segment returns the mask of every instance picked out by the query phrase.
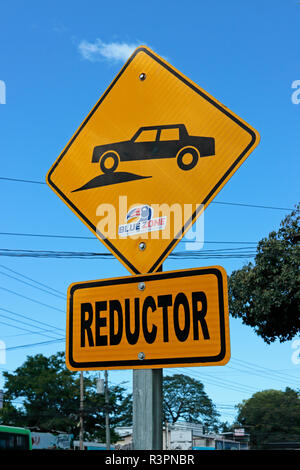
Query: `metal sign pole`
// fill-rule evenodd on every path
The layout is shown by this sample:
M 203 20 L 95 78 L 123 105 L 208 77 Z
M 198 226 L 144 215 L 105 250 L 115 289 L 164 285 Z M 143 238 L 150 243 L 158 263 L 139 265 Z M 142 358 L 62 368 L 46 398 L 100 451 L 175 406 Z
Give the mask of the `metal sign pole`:
M 109 417 L 109 399 L 108 380 L 108 373 L 106 369 L 105 371 L 105 413 L 106 433 L 106 450 L 110 450 L 111 444 L 110 430 Z
M 81 371 L 80 374 L 80 427 L 79 444 L 80 450 L 84 450 L 84 433 L 83 414 L 83 408 L 84 392 L 83 373 L 83 371 Z
M 163 369 L 145 369 L 143 370 L 133 370 L 133 450 L 162 450 L 162 381 Z
M 141 370 L 133 370 L 133 450 L 162 450 L 163 446 L 162 412 L 163 396 L 162 389 L 163 369 L 145 369 Z M 157 270 L 162 272 L 162 266 Z

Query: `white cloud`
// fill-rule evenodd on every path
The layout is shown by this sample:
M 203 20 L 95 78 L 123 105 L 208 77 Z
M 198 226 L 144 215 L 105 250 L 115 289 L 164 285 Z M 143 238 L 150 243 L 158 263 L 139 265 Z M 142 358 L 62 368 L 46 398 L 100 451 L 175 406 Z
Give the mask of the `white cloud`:
M 106 43 L 99 39 L 97 39 L 93 42 L 89 42 L 85 40 L 81 41 L 78 47 L 80 53 L 83 58 L 92 62 L 94 62 L 105 59 L 109 61 L 117 62 L 121 61 L 122 62 L 126 61 L 134 51 L 140 44 L 132 44 L 116 42 Z

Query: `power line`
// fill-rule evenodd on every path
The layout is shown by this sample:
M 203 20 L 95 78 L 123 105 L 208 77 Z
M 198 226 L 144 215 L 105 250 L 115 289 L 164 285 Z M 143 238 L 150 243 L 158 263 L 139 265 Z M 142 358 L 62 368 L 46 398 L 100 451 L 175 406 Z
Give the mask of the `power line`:
M 171 258 L 188 259 L 194 259 L 203 258 L 207 259 L 214 258 L 251 258 L 256 256 L 256 251 L 253 251 L 253 248 L 251 247 L 248 248 L 248 251 L 238 251 L 247 249 L 247 248 L 235 248 L 212 250 L 191 251 L 177 252 L 175 251 L 169 255 Z
M 26 257 L 51 258 L 99 258 L 109 258 L 114 256 L 110 253 L 105 253 L 83 252 L 71 252 L 65 251 L 43 250 L 23 250 L 17 249 L 15 250 L 11 249 L 7 249 L 3 248 L 5 249 L 0 249 L 0 256 Z
M 263 205 L 258 205 L 242 203 L 225 202 L 219 201 L 221 202 L 212 201 L 212 204 L 221 204 L 226 205 L 237 206 L 248 207 L 265 209 L 278 210 L 291 211 L 295 209 L 271 206 Z M 16 178 L 4 177 L 0 176 L 0 180 L 25 183 L 36 184 L 46 185 L 46 182 L 42 181 L 30 180 L 26 179 Z
M 57 339 L 41 342 L 33 343 L 29 344 L 25 344 L 17 346 L 3 348 L 1 349 L 0 347 L 0 351 L 2 350 L 7 351 L 12 350 L 23 349 L 28 347 L 32 347 L 46 345 L 53 344 L 59 342 L 65 342 L 65 338 L 63 337 Z
M 288 374 L 258 365 L 245 361 L 238 359 L 233 358 L 233 361 L 247 368 L 247 370 L 251 369 L 256 370 L 264 374 L 270 374 L 281 379 L 287 380 L 291 379 L 295 381 L 295 377 L 292 376 Z
M 248 373 L 263 377 L 268 380 L 275 380 L 280 382 L 285 381 L 292 379 L 294 386 L 298 385 L 297 379 L 296 381 L 294 377 L 290 376 L 287 374 L 282 374 L 272 369 L 265 368 L 258 365 L 252 364 L 248 362 L 235 359 L 230 360 L 237 361 L 241 363 L 241 365 L 245 364 L 246 370 L 238 369 L 227 364 L 227 369 L 237 370 L 244 373 Z M 235 391 L 245 391 L 249 392 L 250 388 L 239 383 L 225 379 L 220 379 L 216 377 L 213 377 L 208 374 L 210 378 L 207 381 L 207 374 L 198 374 L 194 371 L 194 376 L 201 376 L 201 380 L 205 383 L 205 382 L 209 383 L 213 385 L 219 385 L 220 382 L 223 383 L 224 387 L 227 388 L 235 389 Z M 239 390 L 242 386 L 246 390 Z M 253 370 L 252 373 L 249 368 Z M 215 382 L 214 384 L 211 379 Z M 192 374 L 189 372 L 190 376 Z
M 43 336 L 53 339 L 56 339 L 52 337 L 44 333 L 42 333 L 39 331 L 33 331 L 26 328 L 21 327 L 21 326 L 16 326 L 16 325 L 5 322 L 0 321 L 0 323 L 6 326 L 14 328 L 20 330 L 24 331 L 31 334 L 37 334 L 41 336 Z M 0 317 L 2 317 L 6 319 L 7 321 L 8 317 L 7 316 L 0 314 Z M 22 322 L 18 321 L 18 325 L 19 325 L 19 323 L 23 324 L 25 322 Z
M 7 338 L 14 338 L 23 336 L 27 336 L 27 334 L 25 333 L 19 333 L 17 334 L 9 334 L 1 335 L 1 337 L 3 340 Z
M 56 326 L 51 325 L 45 322 L 42 322 L 38 320 L 33 319 L 27 316 L 10 310 L 2 307 L 0 307 L 0 310 L 15 316 L 19 318 L 23 318 L 39 325 L 41 325 L 47 327 L 48 329 L 40 328 L 41 329 L 48 332 L 50 327 L 51 330 L 50 331 L 55 330 L 59 330 L 64 332 L 65 330 Z M 53 333 L 57 334 L 59 333 L 56 333 L 53 331 Z M 36 325 L 32 325 L 30 326 L 34 326 Z
M 0 310 L 14 316 L 18 318 L 18 320 L 11 319 L 10 317 L 0 314 L 0 316 L 10 320 L 17 321 L 18 323 L 36 328 L 39 328 L 40 331 L 34 331 L 18 327 L 14 325 L 7 323 L 7 326 L 13 327 L 17 329 L 22 329 L 23 331 L 27 331 L 32 334 L 38 334 L 49 337 L 53 339 L 54 338 L 44 333 L 61 334 L 54 331 L 54 329 L 64 331 L 63 329 L 53 326 L 41 321 L 35 320 L 25 315 L 17 313 L 7 309 L 0 307 Z M 25 284 L 62 299 L 66 299 L 64 295 L 58 291 L 56 291 L 50 287 L 31 278 L 9 268 L 1 264 L 0 266 L 7 270 L 27 279 L 31 280 L 33 282 L 46 287 L 48 289 L 46 290 L 40 287 L 27 282 L 21 280 L 2 271 L 0 271 L 0 274 L 2 274 Z M 22 295 L 10 290 L 3 288 L 3 289 L 20 296 L 24 297 Z M 33 301 L 37 303 L 42 304 L 42 303 L 36 300 L 31 298 L 25 297 L 27 299 Z M 54 308 L 46 303 L 42 305 Z M 31 323 L 26 322 L 25 323 L 23 319 L 31 321 Z M 46 326 L 47 329 L 41 327 L 40 325 Z M 54 292 L 49 291 L 52 289 Z
M 295 209 L 288 208 L 276 207 L 272 206 L 260 205 L 249 204 L 241 203 L 223 202 L 219 202 L 213 201 L 212 203 L 216 204 L 231 205 L 237 206 L 248 207 L 264 209 L 285 210 L 283 211 L 292 211 Z
M 39 328 L 36 326 L 31 324 L 23 321 L 19 319 L 17 320 L 14 319 L 9 317 L 6 315 L 0 314 L 1 317 L 5 319 L 7 319 L 11 321 L 17 322 L 18 326 L 20 324 L 25 325 L 36 328 Z M 29 331 L 27 332 L 33 333 L 44 334 L 40 332 L 42 331 L 47 332 L 52 332 L 52 330 L 49 330 L 42 328 L 39 327 L 40 328 L 36 331 L 28 330 L 27 329 L 23 331 Z M 9 326 L 13 326 L 16 327 L 13 325 L 6 324 Z M 53 334 L 59 334 L 54 331 Z M 54 338 L 52 337 L 52 339 L 56 339 Z M 45 335 L 48 336 L 49 338 L 49 335 Z M 3 310 L 5 311 L 4 308 Z
M 88 259 L 116 259 L 111 253 L 97 252 L 83 252 L 48 250 L 28 250 L 0 248 L 0 256 L 15 257 L 53 258 Z M 201 259 L 220 258 L 251 258 L 256 256 L 256 252 L 252 251 L 240 252 L 230 252 L 224 249 L 222 253 L 221 250 L 206 250 L 196 251 L 174 252 L 169 255 L 169 258 L 194 259 L 203 258 Z
M 46 185 L 46 183 L 41 181 L 37 181 L 24 179 L 15 178 L 5 177 L 0 176 L 0 180 L 4 180 L 14 182 L 19 182 L 26 183 L 37 184 Z
M 33 237 L 53 238 L 66 239 L 87 239 L 97 241 L 99 240 L 94 236 L 89 236 L 91 237 L 85 236 L 78 236 L 66 235 L 46 234 L 40 234 L 26 233 L 6 232 L 0 232 L 0 235 L 11 236 Z
M 51 290 L 56 293 L 59 294 L 64 297 L 64 294 L 61 292 L 53 288 L 48 285 L 44 284 L 29 277 L 17 271 L 11 269 L 4 265 L 0 265 L 0 267 L 1 267 L 9 271 L 33 282 L 41 286 L 45 287 L 50 290 Z
M 116 259 L 112 253 L 108 252 L 63 251 L 53 250 L 30 250 L 14 249 L 0 248 L 0 256 L 15 257 L 55 258 L 63 258 L 100 259 Z M 195 251 L 191 250 L 185 251 L 173 251 L 168 258 L 191 259 L 231 258 L 252 258 L 257 255 L 257 251 L 252 247 L 246 247 L 240 248 L 234 248 L 210 249 Z
M 36 303 L 47 307 L 61 312 L 65 313 L 64 310 L 54 307 L 48 304 L 46 304 L 36 300 L 29 297 L 27 297 L 14 291 L 8 289 L 1 286 L 0 285 L 0 289 L 26 299 Z
M 244 361 L 236 359 L 230 359 L 238 362 L 246 368 L 246 370 L 238 369 L 227 364 L 227 369 L 237 370 L 244 373 L 248 373 L 263 377 L 268 380 L 285 381 L 292 379 L 296 387 L 297 385 L 297 380 L 293 377 L 286 374 L 282 374 L 272 369 L 270 369 Z M 189 370 L 188 374 L 195 377 L 201 377 L 201 382 L 222 387 L 231 390 L 244 393 L 245 392 L 256 391 L 253 387 L 249 387 L 237 382 L 231 381 L 224 378 L 220 379 L 216 377 L 209 376 L 209 379 L 207 379 L 207 375 L 204 371 L 204 374 L 197 374 L 195 370 L 193 375 Z M 185 369 L 182 373 L 186 373 Z M 176 369 L 179 371 L 181 369 Z
M 254 375 L 268 380 L 272 380 L 283 383 L 282 382 L 286 383 L 287 378 L 274 375 L 270 372 L 257 370 L 252 370 L 248 368 L 244 370 L 239 368 L 234 367 L 227 365 L 228 369 L 235 370 L 239 372 L 244 373 L 248 375 Z M 295 385 L 300 386 L 299 382 L 295 381 L 295 377 L 294 380 Z
M 18 281 L 19 282 L 34 288 L 44 292 L 50 295 L 52 295 L 61 299 L 65 299 L 65 296 L 62 294 L 56 294 L 52 292 L 47 291 L 47 290 L 40 287 L 34 285 L 25 281 L 19 279 L 14 276 L 8 274 L 4 272 L 0 271 L 0 275 L 1 274 L 5 276 Z
M 184 369 L 172 369 L 178 371 L 184 374 L 187 374 L 191 376 L 196 378 L 201 377 L 201 382 L 206 383 L 220 387 L 224 389 L 225 388 L 236 392 L 245 393 L 252 393 L 256 391 L 256 389 L 252 387 L 245 386 L 242 384 L 235 382 L 227 380 L 219 379 L 217 377 L 213 377 L 209 376 L 207 379 L 207 375 L 204 376 L 196 373 L 195 370 L 193 373 L 189 371 L 188 372 Z
M 70 239 L 79 239 L 88 240 L 99 241 L 96 236 L 76 236 L 70 235 L 48 234 L 37 234 L 29 233 L 7 232 L 0 232 L 1 237 L 2 236 L 10 236 L 33 237 L 47 238 Z M 252 244 L 257 245 L 258 242 L 254 241 L 209 241 L 203 240 L 199 242 L 201 243 L 214 244 L 244 244 L 242 245 Z M 183 240 L 181 240 L 181 242 L 186 242 Z

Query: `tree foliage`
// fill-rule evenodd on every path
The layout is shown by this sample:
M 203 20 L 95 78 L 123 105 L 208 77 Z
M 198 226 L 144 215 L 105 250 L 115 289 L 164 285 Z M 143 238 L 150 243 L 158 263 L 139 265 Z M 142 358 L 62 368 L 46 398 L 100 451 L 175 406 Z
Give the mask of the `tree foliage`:
M 188 422 L 201 423 L 208 429 L 216 428 L 219 415 L 216 410 L 214 404 L 205 392 L 203 384 L 199 381 L 185 375 L 175 374 L 176 375 L 163 377 L 163 404 L 164 420 L 171 423 L 175 423 L 179 420 L 183 420 Z
M 256 333 L 263 338 L 265 342 L 270 343 L 277 339 L 281 342 L 291 339 L 300 332 L 300 248 L 299 243 L 300 239 L 299 212 L 300 206 L 299 203 L 295 210 L 282 221 L 279 230 L 271 232 L 268 237 L 261 240 L 258 244 L 255 263 L 249 263 L 241 269 L 233 272 L 229 279 L 229 304 L 231 316 L 241 318 L 244 323 L 254 328 Z
M 273 390 L 267 390 L 255 393 L 250 399 L 244 401 L 237 406 L 238 410 L 237 423 L 242 426 L 246 426 L 250 434 L 252 448 L 265 448 L 267 444 L 273 442 L 296 441 L 300 441 L 300 398 L 299 393 L 287 387 L 285 391 Z
M 30 357 L 13 373 L 4 372 L 5 382 L 4 395 L 5 399 L 3 409 L 0 413 L 0 423 L 8 425 L 25 426 L 33 430 L 38 430 L 42 432 L 64 432 L 73 434 L 76 439 L 79 433 L 80 385 L 80 378 L 78 372 L 69 371 L 66 367 L 63 353 L 58 353 L 49 357 L 39 354 Z M 96 392 L 96 377 L 84 374 L 84 425 L 85 437 L 94 438 L 105 441 L 105 403 L 104 396 Z M 112 441 L 117 437 L 113 430 L 114 426 L 124 424 L 128 419 L 127 414 L 130 410 L 124 388 L 119 386 L 111 386 L 109 390 L 109 402 L 110 422 L 112 429 Z
M 23 426 L 42 432 L 62 432 L 73 434 L 75 439 L 79 436 L 80 400 L 80 378 L 79 373 L 68 370 L 65 365 L 64 353 L 58 353 L 49 357 L 39 354 L 27 358 L 23 365 L 16 369 L 14 373 L 4 372 L 5 381 L 4 394 L 4 406 L 0 413 L 0 423 L 8 425 Z M 185 375 L 166 376 L 163 380 L 163 408 L 164 420 L 173 423 L 181 420 L 203 424 L 207 430 L 216 430 L 218 425 L 218 414 L 213 403 L 207 395 L 201 382 Z M 97 393 L 96 376 L 85 373 L 84 378 L 84 438 L 105 441 L 105 400 L 103 395 Z M 115 426 L 132 426 L 132 394 L 126 394 L 123 386 L 109 386 L 109 408 L 112 443 L 118 437 L 114 431 Z

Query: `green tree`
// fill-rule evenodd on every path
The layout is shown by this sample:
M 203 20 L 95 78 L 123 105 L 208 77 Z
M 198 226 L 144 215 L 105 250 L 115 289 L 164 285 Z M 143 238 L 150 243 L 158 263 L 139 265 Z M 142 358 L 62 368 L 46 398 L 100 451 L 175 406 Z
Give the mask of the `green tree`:
M 229 432 L 233 432 L 234 428 L 234 426 L 226 421 L 227 422 L 221 422 L 218 428 L 218 431 L 221 433 Z
M 49 357 L 40 354 L 29 356 L 22 366 L 16 369 L 14 373 L 4 372 L 5 381 L 4 394 L 4 407 L 0 414 L 0 422 L 7 425 L 25 426 L 43 432 L 66 432 L 78 437 L 79 432 L 80 380 L 78 372 L 72 372 L 65 367 L 64 353 L 58 353 Z M 96 377 L 90 374 L 85 373 L 84 380 L 84 429 L 86 438 L 94 438 L 105 441 L 105 403 L 104 396 L 96 393 Z M 123 423 L 127 418 L 128 407 L 124 409 L 123 402 L 127 403 L 124 387 L 114 386 L 109 389 L 109 400 L 110 422 L 112 430 L 111 435 L 113 441 L 118 437 L 114 432 L 114 427 Z
M 247 427 L 250 433 L 250 443 L 252 448 L 259 449 L 264 449 L 269 442 L 299 441 L 300 437 L 300 398 L 299 393 L 287 387 L 285 391 L 271 390 L 267 390 L 255 393 L 250 399 L 244 400 L 241 404 L 237 405 L 238 411 L 237 424 Z
M 171 423 L 175 423 L 179 420 L 184 420 L 188 422 L 201 423 L 205 426 L 206 429 L 213 429 L 217 427 L 219 413 L 218 415 L 214 405 L 211 400 L 205 392 L 203 384 L 199 381 L 185 375 L 176 374 L 171 376 L 165 376 L 163 379 L 163 408 L 164 420 Z
M 229 307 L 231 315 L 237 318 L 241 318 L 244 324 L 253 327 L 256 333 L 263 338 L 265 342 L 270 343 L 277 339 L 281 342 L 291 339 L 300 332 L 300 268 L 300 248 L 299 244 L 300 236 L 300 216 L 298 203 L 295 210 L 282 221 L 279 230 L 271 232 L 268 237 L 263 239 L 258 243 L 257 252 L 254 263 L 249 263 L 241 269 L 233 271 L 229 279 Z

